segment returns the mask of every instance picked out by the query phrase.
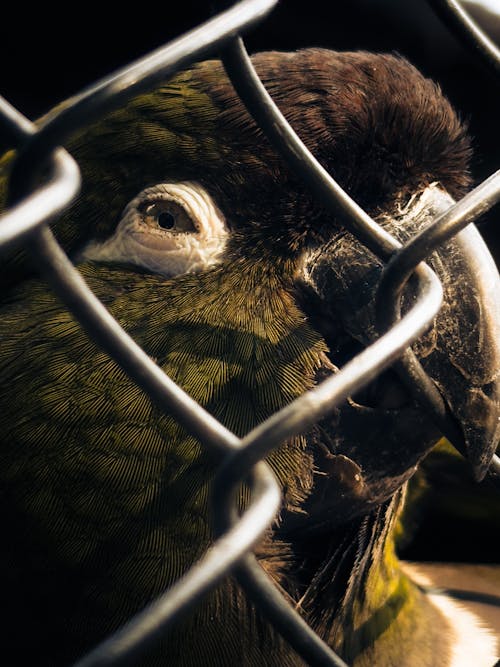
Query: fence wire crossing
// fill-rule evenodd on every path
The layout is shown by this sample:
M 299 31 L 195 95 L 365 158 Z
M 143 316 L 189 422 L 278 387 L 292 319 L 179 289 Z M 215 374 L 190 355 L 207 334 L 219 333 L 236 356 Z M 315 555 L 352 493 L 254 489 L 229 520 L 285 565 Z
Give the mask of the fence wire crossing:
M 199 599 L 231 573 L 300 656 L 309 664 L 346 666 L 294 610 L 263 571 L 251 551 L 273 521 L 281 503 L 281 490 L 264 458 L 288 438 L 300 434 L 404 355 L 404 364 L 413 379 L 419 377 L 419 399 L 435 415 L 441 414 L 434 386 L 408 348 L 426 330 L 441 307 L 442 285 L 431 269 L 421 262 L 439 245 L 453 236 L 500 200 L 500 171 L 490 177 L 434 222 L 424 238 L 415 238 L 403 248 L 348 196 L 312 156 L 278 110 L 252 66 L 240 35 L 265 17 L 278 0 L 242 0 L 186 34 L 76 95 L 63 109 L 36 127 L 6 101 L 0 98 L 0 121 L 7 136 L 19 151 L 12 170 L 9 209 L 0 217 L 0 250 L 22 245 L 33 254 L 54 290 L 93 339 L 114 359 L 163 411 L 174 416 L 186 430 L 218 455 L 221 463 L 215 478 L 212 509 L 217 537 L 201 559 L 165 593 L 77 663 L 77 667 L 116 666 L 140 657 L 181 615 L 198 603 Z M 62 147 L 71 133 L 195 61 L 218 53 L 235 88 L 247 108 L 278 151 L 326 210 L 342 213 L 349 231 L 382 260 L 392 259 L 381 282 L 379 318 L 386 332 L 335 374 L 260 424 L 243 438 L 239 438 L 209 414 L 166 375 L 125 332 L 88 287 L 51 232 L 49 224 L 73 203 L 81 185 L 78 165 Z M 431 0 L 431 4 L 441 13 L 453 17 L 454 25 L 476 45 L 481 55 L 497 73 L 500 66 L 499 50 L 482 41 L 484 36 L 453 0 Z M 403 317 L 398 316 L 399 294 L 411 274 L 418 278 L 417 299 Z M 236 509 L 236 493 L 245 479 L 251 488 L 251 501 L 241 515 Z M 49 177 L 42 185 L 32 186 L 40 166 L 49 164 Z M 444 434 L 453 428 L 449 424 L 441 423 Z M 500 471 L 497 457 L 492 466 Z

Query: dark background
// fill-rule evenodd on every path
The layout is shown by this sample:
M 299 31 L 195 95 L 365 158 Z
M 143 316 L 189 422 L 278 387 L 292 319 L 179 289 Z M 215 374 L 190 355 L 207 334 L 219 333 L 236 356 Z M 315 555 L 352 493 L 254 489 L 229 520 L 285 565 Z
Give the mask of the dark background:
M 475 150 L 473 174 L 477 183 L 500 167 L 500 80 L 495 80 L 470 51 L 461 46 L 423 0 L 352 0 L 341 2 L 283 0 L 272 14 L 259 26 L 246 35 L 246 44 L 251 52 L 266 49 L 294 49 L 304 46 L 324 46 L 339 50 L 362 49 L 377 51 L 396 51 L 406 56 L 427 75 L 438 81 L 461 115 L 469 124 Z M 35 119 L 57 103 L 103 76 L 156 48 L 210 16 L 210 3 L 187 1 L 176 3 L 134 3 L 132 12 L 115 5 L 107 5 L 108 15 L 101 14 L 98 8 L 87 5 L 66 5 L 65 11 L 52 9 L 50 3 L 28 12 L 24 5 L 10 7 L 10 16 L 4 27 L 0 46 L 3 64 L 0 79 L 0 93 L 31 119 Z M 485 524 L 471 519 L 465 527 L 440 515 L 437 502 L 434 508 L 428 506 L 413 543 L 405 552 L 408 557 L 453 560 L 497 560 L 495 541 Z M 499 206 L 478 223 L 498 262 L 500 258 L 500 240 L 496 220 L 500 213 Z M 478 21 L 500 42 L 500 18 L 471 4 Z M 0 131 L 0 149 L 5 146 Z

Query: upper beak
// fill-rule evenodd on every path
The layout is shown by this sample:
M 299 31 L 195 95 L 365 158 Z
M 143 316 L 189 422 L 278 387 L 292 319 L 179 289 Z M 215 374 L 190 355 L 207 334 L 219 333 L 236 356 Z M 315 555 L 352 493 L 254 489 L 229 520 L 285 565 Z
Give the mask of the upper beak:
M 488 470 L 500 436 L 500 278 L 494 262 L 476 227 L 471 224 L 451 240 L 437 249 L 426 261 L 442 281 L 444 296 L 443 304 L 430 330 L 414 344 L 413 349 L 424 368 L 439 390 L 449 410 L 448 419 L 459 427 L 451 430 L 453 443 L 471 462 L 476 479 L 481 480 Z M 327 245 L 308 257 L 304 273 L 308 286 L 312 288 L 328 315 L 337 324 L 327 340 L 336 342 L 330 346 L 332 361 L 339 367 L 346 360 L 341 341 L 351 340 L 366 346 L 379 335 L 375 328 L 374 297 L 383 267 L 382 263 L 350 234 L 343 232 Z M 437 185 L 431 185 L 394 216 L 380 219 L 380 223 L 403 244 L 454 203 L 453 199 Z M 387 388 L 380 380 L 377 387 L 379 408 L 387 414 Z M 403 297 L 403 312 L 415 296 L 410 280 Z M 408 436 L 411 442 L 414 424 L 409 426 Z M 399 423 L 399 439 L 406 429 Z M 342 408 L 338 422 L 343 423 Z M 361 428 L 357 417 L 356 430 Z M 420 459 L 426 452 L 417 453 Z M 427 418 L 420 413 L 420 420 Z M 401 446 L 401 440 L 393 446 Z
M 479 481 L 483 479 L 490 465 L 500 437 L 500 278 L 493 259 L 475 225 L 470 225 L 430 258 L 429 263 L 442 282 L 444 295 L 443 305 L 436 319 L 436 344 L 432 354 L 422 358 L 422 364 L 429 375 L 435 382 L 462 431 L 466 455 L 472 465 L 475 477 Z M 453 201 L 436 188 L 433 199 L 436 207 L 429 215 L 436 216 L 448 207 Z M 457 441 L 455 446 L 462 451 L 461 443 Z

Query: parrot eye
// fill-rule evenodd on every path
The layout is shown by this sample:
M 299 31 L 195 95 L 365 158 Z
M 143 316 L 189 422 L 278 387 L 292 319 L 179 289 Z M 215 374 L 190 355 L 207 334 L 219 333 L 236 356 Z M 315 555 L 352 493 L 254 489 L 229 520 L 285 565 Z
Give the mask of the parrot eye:
M 194 222 L 185 209 L 177 202 L 170 200 L 159 200 L 151 202 L 145 202 L 137 208 L 142 215 L 144 223 L 150 226 L 174 232 L 191 233 L 198 231 Z
M 91 241 L 80 254 L 79 259 L 84 261 L 113 262 L 131 264 L 169 277 L 204 270 L 219 262 L 223 255 L 228 234 L 224 218 L 208 192 L 199 183 L 189 182 L 162 183 L 146 188 L 130 201 L 123 212 L 114 234 L 104 241 Z

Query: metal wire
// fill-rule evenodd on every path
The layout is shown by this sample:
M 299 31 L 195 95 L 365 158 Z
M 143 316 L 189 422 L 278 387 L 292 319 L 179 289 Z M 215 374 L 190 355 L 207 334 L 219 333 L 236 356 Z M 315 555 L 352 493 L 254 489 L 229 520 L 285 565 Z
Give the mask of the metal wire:
M 438 16 L 442 18 L 445 25 L 452 30 L 458 39 L 463 42 L 465 47 L 469 49 L 478 56 L 480 60 L 494 76 L 494 80 L 498 82 L 500 74 L 500 50 L 494 42 L 487 36 L 470 15 L 457 0 L 427 0 Z
M 126 664 L 138 657 L 158 639 L 170 625 L 195 605 L 201 597 L 230 573 L 235 564 L 243 558 L 262 536 L 264 530 L 269 526 L 281 504 L 281 491 L 268 465 L 261 461 L 254 468 L 249 481 L 252 489 L 252 502 L 233 527 L 213 543 L 200 560 L 162 596 L 132 618 L 128 623 L 76 663 L 73 667 L 105 667 Z M 328 661 L 331 651 L 317 638 L 322 645 L 322 656 L 327 656 L 323 664 L 341 667 L 346 663 L 336 661 L 332 653 L 332 660 Z
M 281 491 L 268 465 L 261 460 L 290 437 L 303 432 L 404 354 L 411 371 L 420 365 L 404 351 L 424 332 L 440 308 L 442 296 L 441 283 L 422 261 L 442 242 L 478 216 L 500 198 L 499 175 L 495 175 L 404 248 L 375 222 L 349 197 L 312 156 L 282 116 L 256 74 L 239 34 L 265 17 L 277 0 L 243 0 L 199 27 L 75 96 L 68 104 L 37 129 L 6 102 L 0 101 L 0 118 L 20 150 L 12 171 L 10 209 L 0 217 L 0 248 L 23 243 L 36 257 L 51 285 L 88 333 L 129 375 L 161 409 L 175 417 L 198 440 L 219 455 L 221 462 L 215 478 L 212 507 L 217 539 L 199 560 L 173 587 L 75 665 L 82 667 L 123 664 L 137 658 L 162 636 L 163 631 L 195 605 L 203 595 L 233 571 L 242 585 L 289 643 L 309 665 L 347 666 L 309 627 L 262 571 L 251 551 L 272 522 L 281 504 Z M 79 169 L 71 157 L 57 146 L 64 143 L 69 134 L 163 78 L 222 47 L 223 63 L 240 97 L 280 153 L 326 209 L 339 213 L 346 225 L 361 242 L 384 261 L 390 259 L 381 285 L 382 302 L 390 301 L 389 309 L 380 315 L 385 334 L 359 354 L 340 371 L 275 414 L 241 439 L 224 427 L 174 383 L 121 328 L 87 286 L 46 225 L 72 202 L 79 189 Z M 411 309 L 400 319 L 399 298 L 402 286 L 412 272 L 418 277 L 417 299 Z M 250 482 L 251 500 L 242 514 L 236 511 L 237 492 L 244 479 Z M 48 160 L 51 167 L 49 180 L 33 190 L 34 176 Z M 429 398 L 431 409 L 443 412 L 427 387 L 424 373 L 418 391 Z
M 77 195 L 80 187 L 80 173 L 77 164 L 66 151 L 59 149 L 53 153 L 51 163 L 51 177 L 45 185 L 34 190 L 19 203 L 11 207 L 9 211 L 1 216 L 0 235 L 0 249 L 6 250 L 16 243 L 20 243 L 38 226 L 49 221 L 56 215 L 64 211 Z M 6 101 L 0 97 L 0 115 L 8 137 L 16 144 L 34 135 L 36 131 L 34 125 Z
M 278 0 L 241 0 L 231 8 L 182 36 L 91 86 L 67 101 L 64 109 L 56 109 L 54 115 L 50 116 L 21 152 L 15 162 L 11 176 L 9 195 L 11 203 L 30 188 L 33 175 L 44 162 L 53 147 L 62 143 L 76 130 L 89 124 L 107 111 L 117 107 L 128 99 L 151 87 L 154 83 L 167 77 L 196 60 L 213 53 L 236 34 L 247 29 L 263 18 L 276 5 Z

